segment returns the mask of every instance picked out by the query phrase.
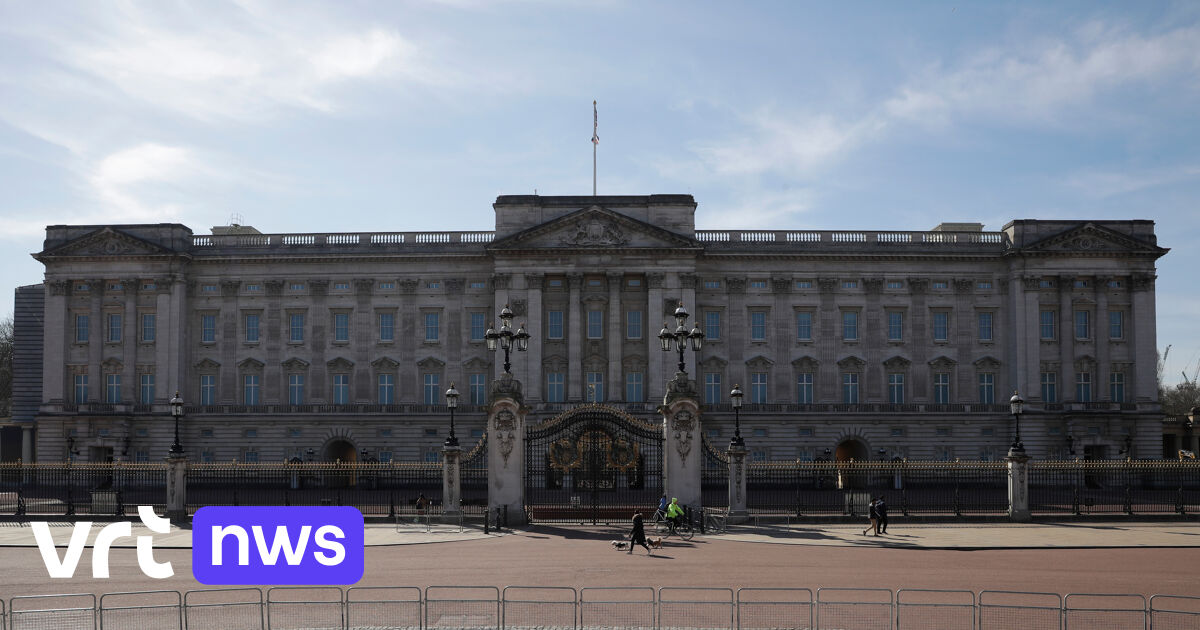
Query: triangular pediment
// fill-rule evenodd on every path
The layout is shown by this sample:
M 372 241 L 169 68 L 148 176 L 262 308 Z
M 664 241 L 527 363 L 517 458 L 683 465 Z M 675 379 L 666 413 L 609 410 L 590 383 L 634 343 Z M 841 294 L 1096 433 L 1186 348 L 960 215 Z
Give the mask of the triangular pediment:
M 47 258 L 76 257 L 131 257 L 175 255 L 179 253 L 121 231 L 112 227 L 104 227 L 81 237 L 35 255 L 40 260 Z
M 1153 244 L 1115 231 L 1091 222 L 1087 222 L 1019 248 L 1022 253 L 1061 253 L 1148 254 L 1161 255 L 1169 251 Z
M 605 208 L 595 205 L 565 215 L 493 242 L 488 248 L 491 250 L 558 249 L 606 249 L 615 248 L 660 249 L 699 248 L 699 243 L 695 240 Z

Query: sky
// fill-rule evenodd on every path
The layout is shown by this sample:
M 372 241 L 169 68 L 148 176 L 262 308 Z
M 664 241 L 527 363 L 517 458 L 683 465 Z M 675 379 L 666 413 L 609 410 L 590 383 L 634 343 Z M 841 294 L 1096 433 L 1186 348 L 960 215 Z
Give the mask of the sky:
M 1200 4 L 1192 2 L 778 2 L 494 0 L 276 2 L 263 0 L 45 3 L 0 0 L 0 317 L 11 316 L 13 288 L 41 281 L 43 267 L 28 255 L 40 250 L 46 224 L 180 222 L 202 234 L 237 217 L 264 232 L 461 230 L 493 228 L 492 201 L 500 194 L 588 195 L 592 182 L 592 100 L 599 101 L 599 194 L 691 193 L 697 198 L 697 228 L 926 230 L 944 221 L 982 222 L 991 231 L 1014 219 L 1152 219 L 1168 255 L 1158 261 L 1157 303 L 1159 348 L 1170 346 L 1166 383 L 1200 371 L 1200 210 Z

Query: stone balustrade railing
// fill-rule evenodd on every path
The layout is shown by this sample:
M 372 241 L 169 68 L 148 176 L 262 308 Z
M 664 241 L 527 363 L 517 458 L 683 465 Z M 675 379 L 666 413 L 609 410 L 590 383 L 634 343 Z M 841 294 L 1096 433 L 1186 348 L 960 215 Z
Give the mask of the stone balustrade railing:
M 697 230 L 694 237 L 708 249 L 784 249 L 788 250 L 827 249 L 859 250 L 865 247 L 882 251 L 901 249 L 957 249 L 994 252 L 1002 251 L 1011 245 L 1005 232 L 941 232 L 813 231 Z M 450 232 L 389 232 L 196 235 L 192 237 L 192 251 L 198 254 L 220 250 L 258 250 L 291 251 L 299 249 L 318 249 L 323 251 L 449 248 L 453 249 L 482 250 L 495 239 L 493 231 L 454 231 Z

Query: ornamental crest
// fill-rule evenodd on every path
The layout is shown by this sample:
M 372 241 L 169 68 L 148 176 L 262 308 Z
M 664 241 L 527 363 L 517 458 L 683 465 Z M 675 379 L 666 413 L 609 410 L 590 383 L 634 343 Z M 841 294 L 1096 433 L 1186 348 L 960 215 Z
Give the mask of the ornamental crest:
M 608 444 L 607 461 L 609 467 L 626 472 L 628 469 L 636 467 L 639 459 L 639 453 L 637 445 L 622 438 L 618 438 Z
M 571 469 L 578 468 L 582 465 L 582 442 L 574 443 L 567 438 L 563 438 L 554 442 L 549 446 L 548 453 L 551 467 L 559 470 L 565 473 Z
M 568 234 L 564 234 L 559 241 L 560 245 L 583 246 L 617 246 L 626 244 L 629 239 L 614 222 L 594 218 L 579 221 Z
M 507 468 L 510 456 L 515 446 L 515 433 L 517 426 L 517 420 L 515 414 L 505 408 L 496 414 L 494 428 L 500 453 L 503 459 L 505 468 Z

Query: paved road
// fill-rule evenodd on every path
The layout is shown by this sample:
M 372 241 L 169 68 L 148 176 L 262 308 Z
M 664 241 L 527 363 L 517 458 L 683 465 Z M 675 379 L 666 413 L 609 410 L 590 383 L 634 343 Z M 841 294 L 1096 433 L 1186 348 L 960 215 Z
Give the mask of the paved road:
M 824 528 L 835 532 L 842 544 L 764 544 L 739 536 L 697 538 L 689 543 L 669 541 L 663 552 L 648 557 L 641 549 L 632 556 L 611 549 L 612 532 L 543 527 L 504 536 L 430 544 L 386 545 L 369 548 L 363 586 L 493 585 L 588 586 L 679 586 L 842 587 L 1029 590 L 1061 593 L 1088 592 L 1200 595 L 1200 548 L 1186 546 L 1138 548 L 939 549 L 860 537 L 850 526 Z M 175 577 L 153 581 L 139 574 L 133 549 L 113 549 L 110 562 L 113 579 L 99 581 L 90 577 L 90 554 L 85 554 L 74 580 L 49 580 L 36 547 L 0 547 L 0 598 L 20 594 L 205 588 L 190 577 L 190 552 L 185 549 L 157 549 L 156 559 L 174 562 Z M 961 528 L 993 539 L 1021 536 L 1022 527 L 995 525 Z M 1200 527 L 1172 524 L 1173 536 L 1185 536 L 1200 546 Z M 1158 535 L 1154 525 L 1132 527 L 1119 524 L 1131 539 Z M 1078 526 L 1055 529 L 1062 540 L 1079 539 Z M 804 536 L 775 536 L 775 542 L 804 542 Z M 894 529 L 896 541 L 920 528 Z M 926 528 L 947 531 L 958 528 Z

